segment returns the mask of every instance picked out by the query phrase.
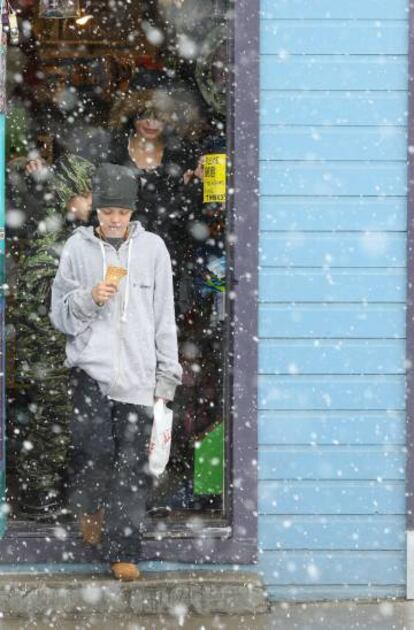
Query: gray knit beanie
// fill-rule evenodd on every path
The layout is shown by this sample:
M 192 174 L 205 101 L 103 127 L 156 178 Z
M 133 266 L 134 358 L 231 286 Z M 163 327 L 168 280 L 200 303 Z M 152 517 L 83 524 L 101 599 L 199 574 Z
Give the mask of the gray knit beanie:
M 134 211 L 136 208 L 136 204 L 138 192 L 138 180 L 136 175 L 132 169 L 126 167 L 108 163 L 105 163 L 96 169 L 92 179 L 92 201 L 94 210 L 107 207 L 125 208 Z

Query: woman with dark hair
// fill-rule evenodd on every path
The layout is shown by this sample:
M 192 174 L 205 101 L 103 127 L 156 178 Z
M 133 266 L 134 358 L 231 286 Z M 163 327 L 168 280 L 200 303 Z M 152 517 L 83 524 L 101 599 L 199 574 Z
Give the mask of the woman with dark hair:
M 189 91 L 175 89 L 174 92 L 163 89 L 133 89 L 118 99 L 111 112 L 110 123 L 112 131 L 112 139 L 109 156 L 109 161 L 134 168 L 139 179 L 140 193 L 137 202 L 137 214 L 139 219 L 148 230 L 158 233 L 165 239 L 174 263 L 177 258 L 178 241 L 182 241 L 184 236 L 182 220 L 186 220 L 187 211 L 192 201 L 191 188 L 184 185 L 184 174 L 196 166 L 198 151 L 190 139 L 196 140 L 200 126 L 200 116 L 198 104 Z M 177 239 L 177 227 L 181 233 L 181 238 Z
M 191 90 L 175 84 L 167 88 L 141 88 L 132 84 L 129 92 L 118 97 L 113 106 L 109 122 L 112 134 L 108 161 L 135 169 L 139 182 L 136 216 L 146 229 L 157 234 L 163 238 L 170 253 L 174 274 L 175 303 L 178 315 L 188 310 L 187 279 L 185 260 L 190 260 L 189 250 L 192 245 L 191 229 L 193 218 L 190 213 L 199 205 L 200 185 L 184 177 L 188 171 L 195 168 L 200 154 L 200 146 L 195 144 L 204 123 L 200 111 L 200 102 Z
M 192 474 L 192 464 L 193 450 L 183 427 L 187 415 L 196 413 L 193 402 L 197 396 L 197 389 L 192 384 L 194 358 L 185 356 L 189 343 L 193 340 L 195 321 L 194 313 L 197 307 L 194 271 L 195 252 L 201 241 L 207 239 L 208 228 L 202 212 L 202 194 L 201 175 L 198 163 L 203 150 L 199 138 L 204 122 L 200 116 L 201 104 L 190 90 L 181 89 L 175 85 L 168 90 L 159 88 L 131 90 L 116 101 L 111 114 L 112 142 L 109 161 L 134 168 L 140 183 L 135 215 L 148 231 L 154 232 L 163 238 L 170 253 L 174 279 L 174 293 L 180 351 L 180 359 L 183 363 L 186 374 L 184 386 L 180 390 L 174 404 L 174 433 L 169 472 L 152 498 L 150 513 L 159 516 L 170 510 L 174 502 L 173 497 L 180 488 L 187 485 Z

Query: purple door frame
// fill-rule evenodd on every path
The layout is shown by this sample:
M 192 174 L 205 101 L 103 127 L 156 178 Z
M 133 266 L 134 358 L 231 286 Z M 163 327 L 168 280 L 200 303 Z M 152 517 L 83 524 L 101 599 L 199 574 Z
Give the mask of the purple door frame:
M 228 246 L 233 288 L 232 313 L 232 367 L 229 381 L 230 394 L 227 453 L 230 471 L 228 483 L 227 509 L 230 527 L 202 532 L 201 537 L 187 538 L 173 537 L 160 540 L 144 539 L 142 559 L 152 559 L 204 563 L 252 563 L 257 557 L 257 317 L 258 287 L 258 134 L 259 74 L 259 14 L 260 0 L 243 0 L 232 3 L 234 17 L 230 27 L 232 31 L 232 54 L 234 65 L 234 87 L 231 99 L 233 115 L 231 135 L 233 184 L 234 193 L 229 230 L 231 237 Z M 27 528 L 10 524 L 5 536 L 0 542 L 0 563 L 62 563 L 62 558 L 71 563 L 98 561 L 98 557 L 93 549 L 85 550 L 76 533 L 62 541 L 55 539 L 51 525 L 49 537 L 43 528 Z

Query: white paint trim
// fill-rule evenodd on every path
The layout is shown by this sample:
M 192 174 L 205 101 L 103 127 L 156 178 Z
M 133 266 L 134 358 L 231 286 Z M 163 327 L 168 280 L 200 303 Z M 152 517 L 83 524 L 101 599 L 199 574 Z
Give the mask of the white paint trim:
M 406 550 L 407 548 L 406 569 L 407 573 L 406 578 L 407 592 L 406 596 L 407 600 L 414 600 L 414 530 L 407 530 L 407 541 Z

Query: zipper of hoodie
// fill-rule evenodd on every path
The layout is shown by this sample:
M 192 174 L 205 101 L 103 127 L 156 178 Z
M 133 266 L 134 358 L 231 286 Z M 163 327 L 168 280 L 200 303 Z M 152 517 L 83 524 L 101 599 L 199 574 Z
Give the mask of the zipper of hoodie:
M 118 296 L 117 313 L 117 330 L 118 346 L 118 350 L 116 360 L 116 368 L 114 386 L 117 387 L 119 383 L 121 376 L 121 363 L 122 341 L 123 338 L 122 333 L 122 326 L 121 317 L 122 311 L 120 298 Z
M 122 313 L 122 302 L 121 293 L 117 297 L 117 321 L 116 328 L 117 326 L 118 348 L 118 355 L 116 359 L 116 368 L 115 375 L 114 388 L 118 386 L 121 376 L 121 357 L 123 336 Z M 117 259 L 120 266 L 123 265 L 119 255 L 119 251 L 114 248 L 116 253 Z
M 115 377 L 113 385 L 111 389 L 117 387 L 120 380 L 121 374 L 121 365 L 122 363 L 121 358 L 123 335 L 124 328 L 122 322 L 123 302 L 119 294 L 117 301 L 117 321 L 116 323 L 118 343 L 118 355 L 116 359 Z M 131 233 L 128 233 L 128 237 L 126 241 L 122 244 L 118 250 L 110 244 L 106 242 L 99 235 L 99 237 L 106 245 L 114 250 L 119 265 L 122 265 L 122 262 L 119 253 L 122 248 L 126 245 L 131 237 Z
M 117 386 L 120 379 L 121 373 L 121 355 L 123 334 L 121 316 L 122 318 L 122 302 L 120 294 L 115 296 L 116 302 L 117 302 L 116 307 L 117 314 L 116 321 L 116 333 L 118 344 L 118 351 L 115 358 L 116 363 L 115 370 L 115 377 L 114 382 L 109 392 Z M 104 241 L 105 245 L 113 249 L 117 258 L 118 263 L 121 264 L 121 261 L 119 255 L 119 251 L 114 247 L 108 243 Z

